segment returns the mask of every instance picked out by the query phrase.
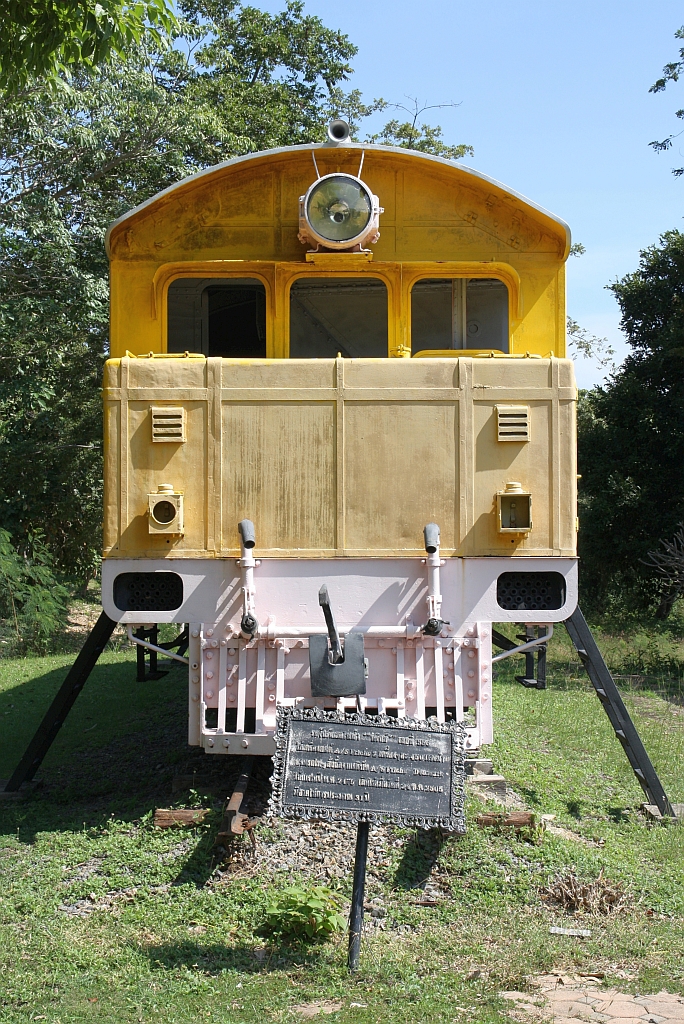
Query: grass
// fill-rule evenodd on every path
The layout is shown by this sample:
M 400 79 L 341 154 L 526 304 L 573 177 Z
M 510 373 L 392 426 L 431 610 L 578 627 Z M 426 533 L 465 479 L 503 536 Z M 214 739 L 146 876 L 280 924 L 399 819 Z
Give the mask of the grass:
M 471 822 L 482 805 L 472 802 L 468 835 L 458 839 L 400 829 L 390 865 L 369 880 L 368 899 L 387 907 L 387 930 L 364 936 L 360 974 L 350 979 L 345 968 L 345 940 L 313 945 L 287 944 L 265 931 L 266 912 L 279 888 L 293 878 L 244 877 L 218 883 L 212 872 L 212 843 L 220 818 L 218 807 L 198 829 L 158 831 L 151 825 L 154 806 L 169 806 L 171 776 L 218 763 L 184 746 L 186 685 L 182 668 L 155 682 L 136 683 L 133 655 L 125 649 L 106 652 L 40 770 L 43 786 L 22 803 L 0 803 L 0 1021 L 4 1024 L 37 1020 L 52 1022 L 254 1022 L 299 1020 L 298 1006 L 322 999 L 341 1006 L 326 1019 L 336 1022 L 496 1022 L 507 1018 L 499 990 L 524 986 L 531 975 L 550 970 L 601 972 L 613 983 L 627 989 L 684 991 L 684 833 L 680 826 L 653 825 L 639 811 L 643 796 L 592 690 L 559 627 L 549 655 L 549 690 L 526 691 L 512 680 L 520 666 L 502 662 L 495 683 L 496 742 L 488 753 L 524 802 L 541 814 L 555 814 L 554 831 L 517 837 L 502 830 L 480 830 Z M 684 719 L 678 636 L 659 634 L 661 658 L 623 636 L 604 633 L 600 642 L 621 681 L 627 703 L 671 799 L 684 801 Z M 72 655 L 0 661 L 0 777 L 8 775 L 65 672 Z M 586 940 L 549 935 L 549 926 L 577 921 L 542 897 L 550 878 L 571 870 L 586 880 L 603 875 L 628 889 L 627 910 L 614 916 L 581 919 L 593 934 Z M 416 894 L 430 873 L 447 896 L 434 907 L 417 906 Z M 350 894 L 351 878 L 341 885 L 345 900 Z

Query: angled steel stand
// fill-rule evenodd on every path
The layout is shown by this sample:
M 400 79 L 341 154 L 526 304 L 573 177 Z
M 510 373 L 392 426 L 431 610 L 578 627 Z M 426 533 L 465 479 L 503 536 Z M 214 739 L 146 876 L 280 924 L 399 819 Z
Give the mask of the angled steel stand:
M 47 753 L 57 734 L 114 630 L 116 622 L 108 617 L 103 611 L 71 668 L 13 774 L 5 786 L 4 793 L 17 792 L 23 783 L 32 779 Z
M 357 826 L 357 835 L 354 868 L 352 902 L 351 906 L 349 930 L 348 968 L 352 973 L 358 970 L 359 965 L 361 938 L 363 923 L 363 911 L 369 832 L 370 826 L 369 822 L 359 822 Z
M 146 648 L 141 645 L 136 645 L 136 652 L 137 682 L 143 682 L 151 680 L 157 680 L 168 674 L 168 670 L 158 670 L 158 660 L 159 651 Z M 158 624 L 149 627 L 141 626 L 132 634 L 138 639 L 149 642 L 164 651 L 171 651 L 176 648 L 179 655 L 183 656 L 188 649 L 189 641 L 188 627 L 186 625 L 180 634 L 170 642 L 158 643 Z M 149 672 L 147 668 L 147 658 L 149 658 Z
M 571 639 L 636 776 L 650 804 L 655 804 L 663 817 L 674 817 L 673 809 L 614 682 L 582 613 L 578 606 L 565 624 Z
M 546 689 L 546 660 L 547 644 L 542 644 L 535 649 L 525 650 L 525 675 L 516 675 L 514 679 L 527 688 Z M 496 630 L 492 630 L 492 642 L 503 651 L 514 651 L 518 644 Z M 524 634 L 517 634 L 517 638 L 524 643 L 537 638 L 541 635 L 539 627 L 527 626 Z M 537 663 L 535 672 L 535 651 Z

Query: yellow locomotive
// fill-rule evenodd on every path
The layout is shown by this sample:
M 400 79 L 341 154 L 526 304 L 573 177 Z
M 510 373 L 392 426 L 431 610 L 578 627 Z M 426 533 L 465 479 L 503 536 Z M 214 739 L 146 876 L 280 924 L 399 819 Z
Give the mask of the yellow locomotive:
M 336 121 L 326 143 L 283 148 L 236 158 L 178 183 L 118 220 L 107 233 L 111 268 L 111 356 L 105 369 L 105 498 L 103 606 L 108 617 L 132 629 L 162 622 L 188 623 L 189 741 L 217 754 L 272 754 L 277 706 L 308 705 L 465 722 L 471 751 L 492 740 L 492 623 L 508 621 L 544 627 L 568 619 L 577 604 L 575 380 L 565 347 L 565 265 L 571 240 L 565 223 L 482 174 L 438 157 L 396 148 L 352 143 L 345 123 Z M 327 660 L 356 666 L 351 686 L 322 687 L 313 658 L 334 617 L 340 641 Z

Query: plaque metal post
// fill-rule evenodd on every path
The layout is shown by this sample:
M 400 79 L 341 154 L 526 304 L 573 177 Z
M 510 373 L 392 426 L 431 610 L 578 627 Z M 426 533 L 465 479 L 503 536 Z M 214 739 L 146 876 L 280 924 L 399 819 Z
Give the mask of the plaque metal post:
M 359 822 L 357 826 L 357 834 L 354 869 L 352 901 L 350 915 L 348 961 L 348 969 L 353 972 L 358 971 L 360 953 L 361 937 L 363 922 L 364 896 L 370 822 Z

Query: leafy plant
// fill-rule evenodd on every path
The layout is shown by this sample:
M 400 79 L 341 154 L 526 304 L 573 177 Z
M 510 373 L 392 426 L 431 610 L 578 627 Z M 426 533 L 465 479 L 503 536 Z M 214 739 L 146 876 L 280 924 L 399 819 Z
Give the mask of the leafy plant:
M 330 889 L 324 886 L 305 887 L 294 885 L 286 888 L 281 892 L 276 902 L 266 909 L 267 923 L 270 930 L 281 935 L 309 939 L 324 939 L 346 927 L 346 920 L 340 912 L 341 906 L 339 896 Z
M 0 617 L 8 623 L 12 640 L 31 647 L 41 647 L 58 627 L 65 613 L 65 601 L 68 595 L 66 589 L 57 583 L 53 570 L 52 557 L 46 548 L 40 535 L 36 534 L 28 537 L 28 550 L 22 554 L 13 547 L 10 534 L 0 528 Z

